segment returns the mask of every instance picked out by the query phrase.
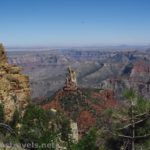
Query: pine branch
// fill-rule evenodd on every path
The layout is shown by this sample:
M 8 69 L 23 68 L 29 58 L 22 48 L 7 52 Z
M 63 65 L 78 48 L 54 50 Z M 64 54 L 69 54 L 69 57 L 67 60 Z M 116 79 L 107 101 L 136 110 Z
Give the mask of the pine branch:
M 139 120 L 133 123 L 136 125 L 138 125 L 138 124 L 143 122 L 150 118 L 150 116 L 147 116 L 146 118 Z M 123 130 L 128 128 L 131 127 L 132 127 L 132 123 L 131 123 L 129 124 L 128 124 L 125 126 L 121 128 L 117 129 L 117 131 Z
M 135 115 L 135 118 L 142 117 L 144 117 L 146 115 L 150 115 L 150 111 L 144 113 L 143 114 Z
M 136 136 L 135 139 L 141 139 L 150 137 L 150 134 L 146 134 L 148 135 L 138 136 Z
M 119 134 L 118 137 L 130 139 L 133 139 L 133 137 L 124 135 Z
M 10 133 L 15 134 L 15 133 L 12 128 L 8 125 L 4 123 L 0 123 L 0 127 L 2 127 L 9 131 Z
M 120 134 L 119 133 L 118 137 L 130 139 L 141 139 L 150 137 L 150 134 L 145 135 L 141 136 L 137 136 L 133 137 Z M 117 135 L 117 134 L 116 133 L 116 135 Z

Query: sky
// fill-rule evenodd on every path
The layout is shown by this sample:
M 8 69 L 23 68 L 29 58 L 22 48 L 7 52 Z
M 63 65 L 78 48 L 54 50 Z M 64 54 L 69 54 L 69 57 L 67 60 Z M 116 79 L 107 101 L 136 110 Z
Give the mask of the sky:
M 120 45 L 124 44 L 131 45 L 145 45 L 150 44 L 150 0 L 0 0 L 0 42 L 7 46 L 48 46 L 52 47 L 77 46 L 89 46 Z

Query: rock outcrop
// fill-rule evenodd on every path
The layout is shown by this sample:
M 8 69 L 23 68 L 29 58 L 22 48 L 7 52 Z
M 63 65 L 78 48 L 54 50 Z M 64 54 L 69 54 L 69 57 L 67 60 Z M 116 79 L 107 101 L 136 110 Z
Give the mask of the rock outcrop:
M 28 77 L 25 75 L 21 74 L 21 69 L 18 67 L 17 66 L 8 64 L 7 58 L 6 55 L 4 48 L 2 44 L 0 44 L 0 103 L 3 105 L 4 109 L 4 113 L 5 121 L 11 121 L 16 110 L 17 111 L 21 114 L 19 115 L 23 115 L 26 107 L 28 105 L 29 101 L 28 101 L 30 96 L 29 81 Z
M 64 88 L 65 91 L 76 91 L 77 89 L 77 83 L 76 72 L 75 71 L 71 69 L 71 67 L 68 68 L 68 73 L 66 77 L 66 80 Z
M 79 136 L 80 137 L 85 134 L 89 129 L 95 125 L 102 112 L 108 108 L 115 108 L 119 106 L 119 105 L 118 101 L 114 98 L 114 94 L 113 91 L 109 90 L 90 89 L 78 88 L 79 89 L 75 92 L 76 91 L 66 91 L 62 90 L 62 89 L 55 93 L 50 100 L 43 103 L 42 106 L 45 110 L 54 109 L 58 110 L 61 112 L 62 112 L 68 117 L 74 121 L 72 122 L 76 122 L 77 124 Z M 75 133 L 74 134 L 73 138 L 76 142 L 77 141 L 77 137 Z M 75 132 L 77 131 L 72 131 Z

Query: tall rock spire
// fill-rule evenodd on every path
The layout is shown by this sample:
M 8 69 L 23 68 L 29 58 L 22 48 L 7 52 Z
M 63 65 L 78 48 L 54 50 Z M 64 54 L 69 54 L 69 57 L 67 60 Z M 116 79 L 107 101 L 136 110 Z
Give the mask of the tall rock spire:
M 70 91 L 74 91 L 77 90 L 78 86 L 77 88 L 77 80 L 76 73 L 69 65 L 68 70 L 68 72 L 66 78 L 66 82 L 64 88 L 64 90 Z

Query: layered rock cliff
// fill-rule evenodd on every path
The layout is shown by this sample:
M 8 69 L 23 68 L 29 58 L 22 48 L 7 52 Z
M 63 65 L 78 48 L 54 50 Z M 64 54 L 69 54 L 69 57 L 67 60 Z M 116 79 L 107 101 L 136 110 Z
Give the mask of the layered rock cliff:
M 0 103 L 3 105 L 4 109 L 4 113 L 5 121 L 11 121 L 16 110 L 17 111 L 18 111 L 21 116 L 24 114 L 25 109 L 29 102 L 28 100 L 30 96 L 29 81 L 28 77 L 27 76 L 22 74 L 20 68 L 14 65 L 10 65 L 7 60 L 7 57 L 4 48 L 2 44 L 0 44 Z
M 109 78 L 105 80 L 100 83 L 100 88 L 103 89 L 110 89 L 114 91 L 118 97 L 118 99 L 123 99 L 122 94 L 126 89 L 130 89 L 130 88 L 134 89 L 135 92 L 140 96 L 141 96 L 146 99 L 150 99 L 150 65 L 150 61 L 145 59 L 142 59 L 137 61 L 132 64 L 128 63 L 122 72 L 124 72 L 119 76 Z

